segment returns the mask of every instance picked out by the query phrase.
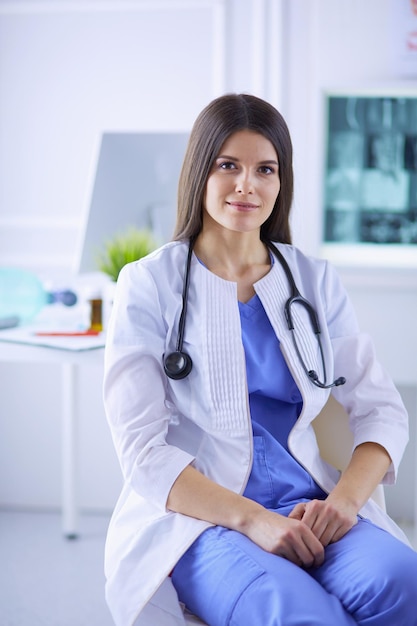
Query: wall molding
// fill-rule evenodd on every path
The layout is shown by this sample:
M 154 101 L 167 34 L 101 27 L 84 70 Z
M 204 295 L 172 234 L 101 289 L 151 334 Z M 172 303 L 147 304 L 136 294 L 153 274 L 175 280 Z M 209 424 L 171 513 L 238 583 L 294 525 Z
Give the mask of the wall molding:
M 28 229 L 46 229 L 50 230 L 71 229 L 77 229 L 79 226 L 79 220 L 74 217 L 67 217 L 57 218 L 46 216 L 13 216 L 7 216 L 5 217 L 0 217 L 0 229 L 19 230 L 17 231 Z
M 154 11 L 155 10 L 170 9 L 208 8 L 225 5 L 225 0 L 126 0 L 114 1 L 104 0 L 102 1 L 74 0 L 7 0 L 0 3 L 0 15 L 7 15 L 29 13 L 90 13 L 113 12 L 134 12 L 146 10 Z

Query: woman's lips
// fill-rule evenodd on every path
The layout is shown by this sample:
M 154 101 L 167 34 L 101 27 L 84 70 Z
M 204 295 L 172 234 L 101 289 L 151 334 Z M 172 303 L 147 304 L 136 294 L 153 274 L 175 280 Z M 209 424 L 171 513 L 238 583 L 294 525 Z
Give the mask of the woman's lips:
M 239 211 L 252 211 L 258 208 L 258 205 L 252 203 L 240 202 L 228 202 L 229 205 L 235 209 Z

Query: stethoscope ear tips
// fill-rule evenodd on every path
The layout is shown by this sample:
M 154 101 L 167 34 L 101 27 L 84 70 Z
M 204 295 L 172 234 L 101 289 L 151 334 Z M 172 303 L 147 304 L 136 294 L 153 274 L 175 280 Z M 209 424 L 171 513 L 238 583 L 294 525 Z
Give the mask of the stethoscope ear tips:
M 175 380 L 179 380 L 185 378 L 190 372 L 192 368 L 192 361 L 189 355 L 182 351 L 176 351 L 167 355 L 166 358 L 164 355 L 164 370 L 166 375 L 170 378 Z

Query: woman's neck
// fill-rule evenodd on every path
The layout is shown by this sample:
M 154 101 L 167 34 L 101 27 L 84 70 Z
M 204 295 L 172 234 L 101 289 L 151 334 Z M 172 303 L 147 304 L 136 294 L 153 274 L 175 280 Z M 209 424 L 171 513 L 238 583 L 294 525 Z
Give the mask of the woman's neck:
M 253 285 L 269 272 L 271 263 L 268 249 L 258 236 L 253 233 L 232 233 L 222 234 L 203 231 L 197 238 L 194 248 L 195 254 L 210 271 L 224 279 L 237 283 L 238 293 L 238 299 L 243 302 L 247 302 L 255 293 Z

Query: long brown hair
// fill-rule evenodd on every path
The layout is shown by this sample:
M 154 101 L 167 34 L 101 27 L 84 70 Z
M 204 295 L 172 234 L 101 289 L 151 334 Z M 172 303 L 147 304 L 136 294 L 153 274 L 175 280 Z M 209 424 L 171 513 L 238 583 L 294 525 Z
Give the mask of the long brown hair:
M 230 135 L 241 130 L 250 130 L 261 134 L 273 144 L 279 160 L 280 191 L 271 215 L 261 228 L 261 240 L 266 241 L 276 241 L 284 243 L 291 243 L 291 236 L 289 218 L 293 195 L 292 143 L 287 125 L 281 114 L 272 105 L 257 97 L 246 94 L 228 94 L 215 99 L 204 108 L 197 118 L 191 132 L 179 180 L 177 220 L 173 240 L 195 238 L 202 229 L 203 204 L 206 184 L 214 162 L 220 151 L 221 147 Z

